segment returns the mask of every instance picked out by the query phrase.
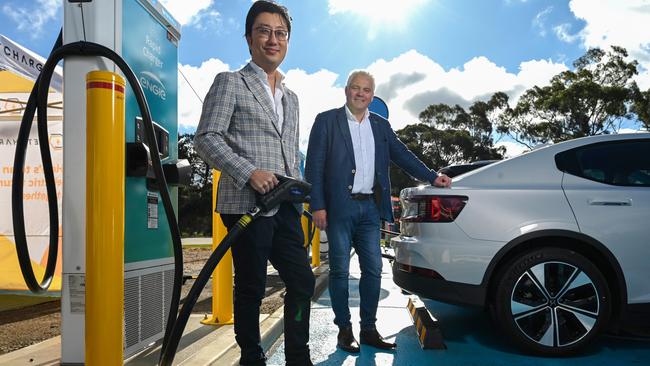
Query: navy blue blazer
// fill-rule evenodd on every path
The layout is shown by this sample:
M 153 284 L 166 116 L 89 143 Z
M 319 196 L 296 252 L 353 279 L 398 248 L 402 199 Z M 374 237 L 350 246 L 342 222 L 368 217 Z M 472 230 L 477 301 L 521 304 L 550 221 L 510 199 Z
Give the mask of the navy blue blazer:
M 335 216 L 350 198 L 356 170 L 353 147 L 346 114 L 344 106 L 318 114 L 311 130 L 305 166 L 305 178 L 312 186 L 310 207 L 312 211 L 326 209 L 329 217 Z M 430 169 L 420 160 L 399 140 L 386 119 L 371 112 L 369 117 L 375 142 L 375 169 L 374 192 L 381 219 L 392 222 L 393 218 L 390 195 L 390 187 L 389 166 L 391 161 L 417 180 L 432 183 L 437 176 L 436 172 Z

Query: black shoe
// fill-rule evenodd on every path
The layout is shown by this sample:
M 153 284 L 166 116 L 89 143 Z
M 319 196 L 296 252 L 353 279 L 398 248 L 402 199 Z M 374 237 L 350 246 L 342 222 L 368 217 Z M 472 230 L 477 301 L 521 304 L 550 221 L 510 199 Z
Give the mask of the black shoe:
M 361 344 L 367 345 L 381 349 L 388 350 L 392 350 L 396 348 L 396 343 L 386 342 L 376 329 L 370 330 L 361 330 L 360 335 L 360 340 Z
M 314 366 L 312 362 L 309 360 L 307 360 L 303 362 L 288 362 L 287 361 L 286 366 Z
M 352 330 L 352 327 L 341 327 L 339 331 L 337 338 L 337 347 L 347 352 L 356 353 L 360 352 L 359 344 L 354 337 Z
M 286 366 L 313 366 L 313 363 L 311 361 L 309 352 L 306 352 L 306 354 L 301 354 L 299 357 L 295 354 L 287 354 L 287 352 L 285 349 L 285 357 L 287 357 L 286 361 Z
M 245 361 L 240 360 L 239 366 L 266 366 L 266 359 L 262 359 L 264 360 L 259 360 L 249 361 L 243 360 Z
M 246 356 L 242 355 L 240 358 L 239 366 L 266 366 L 266 360 L 267 360 L 264 354 L 265 353 L 260 353 L 259 355 L 251 357 L 250 353 L 246 353 Z

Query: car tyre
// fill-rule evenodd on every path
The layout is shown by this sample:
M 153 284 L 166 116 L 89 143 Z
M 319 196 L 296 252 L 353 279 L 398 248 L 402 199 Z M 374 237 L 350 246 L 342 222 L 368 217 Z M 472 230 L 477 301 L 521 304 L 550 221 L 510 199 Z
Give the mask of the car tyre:
M 500 273 L 494 294 L 493 315 L 496 321 L 518 346 L 533 354 L 548 356 L 563 356 L 573 353 L 590 342 L 607 323 L 611 314 L 611 301 L 609 288 L 603 275 L 591 261 L 582 255 L 567 249 L 552 247 L 545 247 L 520 254 L 506 265 Z

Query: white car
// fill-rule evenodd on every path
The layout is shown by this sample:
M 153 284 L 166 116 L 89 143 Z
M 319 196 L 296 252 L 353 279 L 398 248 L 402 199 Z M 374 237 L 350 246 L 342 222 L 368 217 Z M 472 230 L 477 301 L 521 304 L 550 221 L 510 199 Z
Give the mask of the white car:
M 498 162 L 456 177 L 450 190 L 426 186 L 403 189 L 400 197 L 402 205 L 401 234 L 390 241 L 396 253 L 393 265 L 394 282 L 403 289 L 428 298 L 451 303 L 488 307 L 496 321 L 516 344 L 532 353 L 546 355 L 564 355 L 574 352 L 592 340 L 601 330 L 614 327 L 624 321 L 634 321 L 632 316 L 650 314 L 650 162 L 650 133 L 597 136 L 577 139 L 544 147 L 514 158 Z

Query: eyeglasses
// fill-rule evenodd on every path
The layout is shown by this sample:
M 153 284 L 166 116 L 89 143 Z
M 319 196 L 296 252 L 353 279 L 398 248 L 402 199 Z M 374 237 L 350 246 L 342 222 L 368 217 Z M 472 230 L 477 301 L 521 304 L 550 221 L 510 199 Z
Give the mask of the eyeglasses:
M 270 28 L 264 27 L 259 27 L 254 29 L 262 36 L 266 39 L 270 39 L 272 33 L 275 34 L 276 39 L 279 41 L 286 41 L 288 38 L 289 32 L 283 29 L 278 29 L 274 30 Z

